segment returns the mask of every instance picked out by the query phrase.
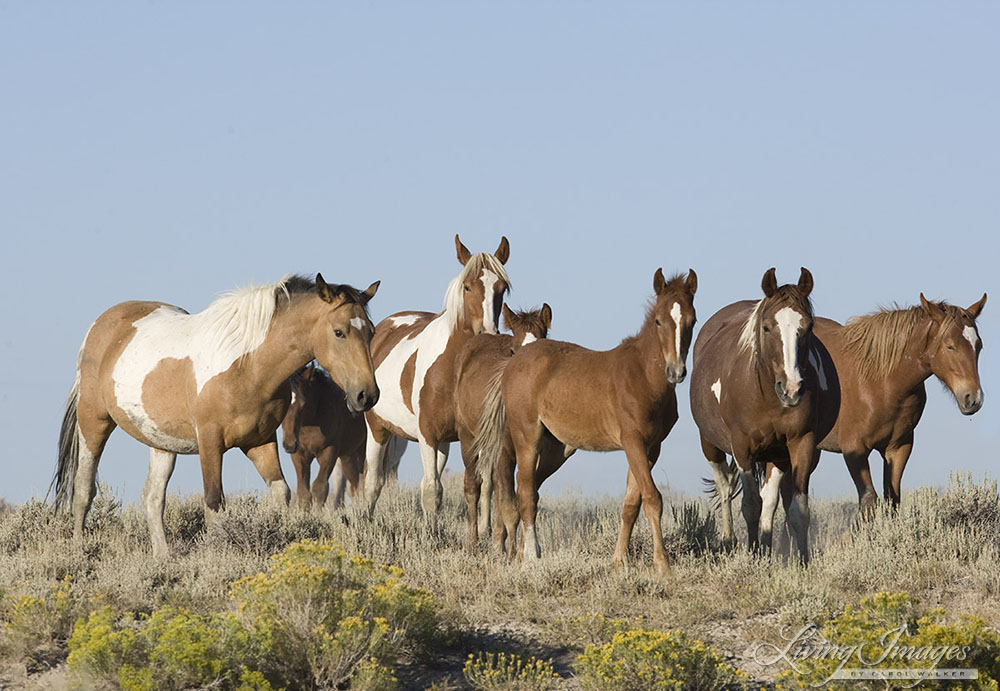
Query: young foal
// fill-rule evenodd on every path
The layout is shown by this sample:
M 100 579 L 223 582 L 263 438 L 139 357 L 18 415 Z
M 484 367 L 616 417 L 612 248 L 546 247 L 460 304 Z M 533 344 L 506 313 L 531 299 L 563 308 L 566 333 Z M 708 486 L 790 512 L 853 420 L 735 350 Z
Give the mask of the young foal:
M 760 458 L 773 458 L 784 472 L 791 471 L 794 493 L 787 496 L 789 520 L 801 559 L 808 562 L 808 480 L 820 456 L 817 444 L 833 426 L 839 405 L 839 388 L 830 356 L 812 333 L 813 313 L 808 297 L 814 284 L 810 272 L 803 267 L 798 284 L 778 287 L 773 267 L 764 274 L 762 288 L 765 297 L 757 302 L 743 301 L 727 306 L 711 317 L 702 329 L 694 346 L 691 391 L 691 410 L 700 432 L 703 452 L 714 470 L 720 496 L 729 497 L 730 483 L 725 454 L 732 453 L 743 477 L 743 514 L 747 523 L 751 550 L 757 546 L 762 502 L 757 485 L 752 479 L 753 464 Z M 767 524 L 761 539 L 769 548 L 771 535 Z M 725 512 L 729 502 L 723 501 L 724 524 L 732 518 Z
M 312 504 L 320 508 L 326 504 L 331 476 L 337 463 L 341 469 L 330 501 L 333 508 L 339 508 L 343 503 L 345 484 L 349 482 L 352 498 L 359 490 L 363 468 L 366 431 L 364 417 L 351 411 L 345 403 L 345 393 L 326 372 L 309 363 L 289 379 L 292 395 L 291 403 L 282 423 L 283 448 L 289 453 L 297 475 L 297 495 L 300 508 L 308 510 Z M 314 458 L 319 462 L 319 472 L 309 491 L 311 464 Z
M 877 449 L 883 460 L 883 496 L 894 506 L 900 502 L 901 478 L 913 446 L 914 431 L 926 403 L 925 381 L 934 374 L 952 392 L 961 413 L 971 416 L 982 407 L 983 397 L 977 362 L 983 345 L 975 323 L 986 302 L 986 295 L 965 309 L 942 302 L 930 302 L 921 294 L 921 305 L 914 307 L 881 310 L 873 314 L 852 318 L 843 326 L 833 320 L 820 318 L 815 321 L 814 332 L 830 352 L 840 384 L 842 401 L 835 427 L 820 444 L 820 449 L 842 453 L 858 491 L 860 509 L 863 515 L 871 515 L 877 500 L 868 461 L 871 450 Z M 773 516 L 777 502 L 777 493 L 765 490 L 764 516 Z M 768 463 L 766 488 L 782 482 L 781 472 Z
M 75 540 L 82 541 L 83 524 L 94 496 L 97 465 L 109 435 L 118 426 L 150 447 L 150 469 L 142 495 L 155 557 L 168 554 L 162 519 L 165 490 L 178 454 L 200 454 L 206 507 L 215 512 L 224 506 L 221 478 L 222 454 L 228 448 L 241 447 L 267 483 L 272 497 L 287 504 L 289 491 L 281 472 L 275 433 L 290 403 L 289 376 L 315 357 L 347 392 L 347 405 L 357 411 L 369 409 L 379 397 L 369 349 L 373 328 L 365 307 L 377 290 L 378 281 L 362 292 L 345 285 L 327 284 L 318 273 L 315 281 L 293 276 L 273 285 L 246 289 L 223 296 L 197 315 L 159 302 L 124 302 L 109 309 L 92 324 L 79 351 L 76 374 L 61 429 L 58 462 L 53 482 L 56 507 L 72 504 Z
M 372 343 L 372 352 L 382 396 L 377 405 L 365 415 L 368 424 L 365 490 L 369 512 L 373 511 L 385 479 L 386 449 L 393 435 L 419 443 L 423 471 L 421 504 L 425 518 L 433 519 L 440 507 L 442 496 L 440 477 L 446 463 L 450 441 L 456 441 L 454 392 L 456 357 L 466 342 L 478 333 L 496 334 L 504 294 L 509 291 L 510 283 L 504 266 L 509 256 L 509 245 L 505 236 L 494 254 L 470 252 L 455 235 L 458 260 L 464 269 L 451 281 L 446 293 L 444 309 L 436 314 L 424 312 L 403 312 L 392 315 L 378 324 Z
M 513 335 L 501 334 L 481 334 L 470 339 L 458 356 L 456 369 L 455 406 L 456 429 L 465 466 L 464 487 L 469 513 L 469 545 L 478 543 L 480 533 L 488 532 L 490 524 L 490 513 L 495 468 L 486 466 L 488 462 L 497 461 L 507 470 L 497 481 L 505 490 L 501 494 L 513 496 L 513 447 L 505 443 L 502 459 L 486 458 L 482 464 L 476 443 L 480 428 L 489 422 L 481 420 L 484 410 L 489 409 L 487 402 L 490 396 L 499 396 L 499 383 L 504 370 L 514 353 L 523 346 L 546 337 L 551 324 L 551 309 L 547 303 L 540 310 L 529 312 L 513 312 L 504 304 L 503 309 L 504 323 Z M 512 521 L 516 531 L 517 511 L 513 505 L 513 518 L 507 513 L 504 518 Z
M 519 350 L 507 367 L 501 381 L 501 401 L 516 454 L 518 504 L 524 528 L 523 555 L 528 559 L 541 557 L 535 529 L 538 495 L 537 464 L 546 444 L 595 451 L 624 450 L 629 464 L 629 483 L 622 515 L 622 526 L 614 557 L 616 563 L 626 560 L 629 537 L 641 504 L 644 508 L 653 534 L 654 563 L 661 574 L 669 570 L 661 532 L 662 498 L 650 474 L 663 441 L 677 420 L 675 385 L 686 377 L 685 359 L 695 321 L 693 298 L 698 284 L 695 272 L 665 280 L 661 269 L 656 270 L 653 281 L 655 297 L 640 331 L 609 351 L 593 351 L 571 343 L 543 340 Z M 503 444 L 504 429 L 498 424 L 483 430 L 483 449 L 498 457 Z M 484 419 L 503 420 L 504 416 L 489 415 Z

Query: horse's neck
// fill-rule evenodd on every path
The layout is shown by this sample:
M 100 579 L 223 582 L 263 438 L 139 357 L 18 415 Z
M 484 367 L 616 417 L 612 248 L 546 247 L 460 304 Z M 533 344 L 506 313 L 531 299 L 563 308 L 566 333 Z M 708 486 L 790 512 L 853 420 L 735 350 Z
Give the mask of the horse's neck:
M 313 359 L 314 355 L 311 345 L 307 336 L 315 321 L 308 308 L 308 298 L 296 298 L 287 306 L 275 313 L 267 335 L 261 346 L 251 353 L 241 367 L 241 375 L 247 381 L 252 382 L 255 389 L 269 395 L 276 391 L 298 370 Z
M 909 336 L 901 358 L 887 378 L 901 393 L 908 393 L 922 384 L 932 373 L 929 362 L 926 357 L 926 353 L 930 340 L 930 334 L 931 324 L 930 319 L 925 317 L 913 329 Z
M 661 349 L 655 326 L 647 320 L 638 334 L 620 345 L 616 348 L 623 356 L 636 358 L 645 374 L 648 383 L 654 391 L 661 393 L 672 386 L 667 379 L 666 370 L 666 362 Z

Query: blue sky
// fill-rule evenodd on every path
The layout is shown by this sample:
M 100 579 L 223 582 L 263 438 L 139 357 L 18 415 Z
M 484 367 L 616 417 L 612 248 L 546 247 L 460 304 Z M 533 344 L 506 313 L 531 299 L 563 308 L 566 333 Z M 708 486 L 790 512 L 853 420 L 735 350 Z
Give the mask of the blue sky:
M 224 290 L 301 271 L 363 286 L 383 280 L 372 308 L 376 319 L 402 309 L 439 309 L 448 282 L 458 271 L 452 240 L 457 231 L 473 251 L 494 250 L 502 233 L 510 239 L 514 307 L 551 304 L 554 337 L 606 349 L 639 327 L 655 269 L 698 271 L 700 322 L 733 300 L 757 297 L 762 272 L 776 265 L 780 282 L 794 281 L 801 265 L 814 272 L 816 313 L 841 320 L 888 303 L 915 304 L 920 292 L 967 306 L 988 291 L 992 296 L 980 320 L 985 407 L 967 419 L 933 381 L 903 487 L 946 484 L 949 470 L 994 474 L 1000 432 L 995 351 L 1000 345 L 997 261 L 1000 220 L 1000 89 L 998 83 L 1000 6 L 988 3 L 377 3 L 0 3 L 0 261 L 8 288 L 0 309 L 0 430 L 6 443 L 3 496 L 14 502 L 45 494 L 54 466 L 58 428 L 80 341 L 93 319 L 111 304 L 129 299 L 163 300 L 196 312 Z M 653 473 L 659 482 L 693 493 L 708 472 L 689 411 L 687 383 L 680 385 L 681 417 Z M 622 492 L 626 467 L 622 454 L 579 455 L 547 483 L 549 492 L 578 487 L 586 495 Z M 99 475 L 131 501 L 139 496 L 148 460 L 146 449 L 119 431 L 111 438 Z M 824 454 L 812 485 L 817 496 L 853 495 L 842 458 Z M 223 473 L 227 491 L 260 490 L 263 483 L 240 452 L 228 453 Z M 170 488 L 201 492 L 199 461 L 181 457 Z M 405 480 L 419 477 L 419 458 L 412 447 L 400 468 Z M 456 447 L 448 468 L 462 468 Z

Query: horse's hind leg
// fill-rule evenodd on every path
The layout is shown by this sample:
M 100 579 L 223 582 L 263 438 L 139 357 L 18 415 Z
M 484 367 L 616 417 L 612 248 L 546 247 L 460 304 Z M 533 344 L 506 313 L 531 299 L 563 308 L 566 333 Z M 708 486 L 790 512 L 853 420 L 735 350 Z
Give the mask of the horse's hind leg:
M 108 417 L 89 412 L 85 402 L 81 400 L 78 410 L 78 453 L 73 481 L 72 508 L 74 523 L 74 539 L 78 544 L 82 544 L 85 519 L 96 493 L 96 475 L 98 464 L 106 443 L 116 424 Z
M 498 516 L 498 524 L 494 534 L 494 543 L 498 552 L 502 554 L 506 551 L 508 559 L 512 560 L 516 557 L 517 547 L 516 541 L 517 529 L 520 518 L 515 490 L 514 481 L 516 468 L 516 455 L 509 435 L 506 436 L 503 448 L 494 471 L 494 482 L 496 502 L 496 509 Z
M 630 469 L 627 473 L 627 483 L 622 512 L 620 532 L 613 557 L 613 565 L 617 567 L 625 566 L 628 562 L 628 549 L 633 528 L 640 511 L 642 503 L 640 488 Z
M 309 510 L 311 502 L 310 485 L 311 465 L 313 456 L 307 452 L 303 450 L 300 443 L 299 449 L 291 457 L 292 463 L 296 473 L 296 495 L 299 508 L 303 510 Z
M 702 435 L 701 442 L 703 452 L 713 470 L 715 487 L 719 501 L 724 544 L 731 545 L 735 542 L 732 512 L 732 480 L 729 467 L 726 462 L 726 454 L 714 446 Z
M 154 558 L 166 558 L 169 554 L 164 530 L 163 517 L 165 501 L 166 488 L 175 466 L 176 454 L 151 447 L 149 469 L 141 498 L 146 514 Z
M 913 442 L 913 436 L 912 431 L 902 438 L 893 440 L 889 448 L 883 453 L 884 463 L 884 495 L 894 509 L 898 508 L 901 498 L 901 479 L 912 450 Z
M 250 458 L 268 487 L 269 501 L 275 506 L 280 508 L 288 505 L 290 498 L 290 491 L 285 481 L 281 470 L 277 447 L 276 435 L 272 435 L 271 441 L 255 447 L 243 449 L 244 453 Z
M 465 467 L 463 482 L 463 487 L 468 513 L 468 528 L 467 545 L 469 549 L 474 549 L 479 542 L 479 527 L 478 514 L 480 507 L 480 501 L 482 485 L 479 475 L 478 454 L 473 452 L 474 439 L 464 432 L 459 434 L 460 449 Z

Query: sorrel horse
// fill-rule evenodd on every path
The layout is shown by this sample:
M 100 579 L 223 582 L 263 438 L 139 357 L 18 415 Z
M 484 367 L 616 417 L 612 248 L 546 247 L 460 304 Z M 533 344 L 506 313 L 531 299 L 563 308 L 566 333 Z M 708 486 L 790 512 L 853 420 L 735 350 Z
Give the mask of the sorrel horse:
M 364 461 L 366 429 L 363 415 L 351 411 L 345 401 L 345 393 L 326 372 L 309 363 L 290 378 L 291 402 L 281 426 L 283 447 L 290 456 L 297 475 L 297 497 L 300 508 L 307 510 L 312 506 L 323 507 L 328 499 L 331 475 L 339 462 L 340 471 L 330 501 L 332 508 L 342 507 L 345 485 L 349 482 L 352 498 L 360 490 Z M 318 474 L 310 489 L 311 465 L 314 458 L 319 464 Z
M 230 448 L 241 448 L 267 483 L 272 499 L 287 504 L 290 495 L 279 464 L 276 432 L 290 401 L 289 377 L 310 360 L 317 359 L 347 393 L 347 405 L 357 411 L 369 409 L 379 397 L 369 347 L 374 329 L 365 308 L 377 290 L 378 281 L 362 292 L 346 285 L 327 284 L 318 273 L 315 282 L 297 275 L 268 286 L 248 288 L 225 295 L 196 315 L 160 302 L 123 302 L 107 310 L 92 324 L 79 351 L 76 374 L 60 432 L 58 462 L 53 483 L 56 507 L 72 504 L 75 540 L 82 541 L 84 521 L 94 496 L 97 465 L 109 435 L 118 426 L 150 448 L 150 468 L 142 495 L 155 557 L 168 554 L 163 525 L 163 510 L 166 488 L 178 454 L 200 454 L 206 507 L 214 513 L 224 506 L 221 476 L 223 452 Z
M 372 512 L 386 478 L 386 452 L 399 444 L 390 444 L 393 436 L 419 443 L 422 464 L 421 503 L 425 518 L 434 521 L 441 504 L 442 488 L 440 480 L 447 459 L 450 442 L 458 440 L 455 425 L 455 367 L 457 355 L 468 340 L 478 333 L 496 334 L 503 298 L 511 287 L 504 265 L 509 257 L 509 242 L 503 237 L 495 253 L 471 253 L 456 235 L 455 243 L 462 270 L 450 283 L 445 295 L 444 309 L 437 314 L 412 311 L 395 313 L 378 323 L 372 343 L 372 353 L 382 394 L 378 404 L 365 415 L 368 424 L 365 489 L 368 511 Z
M 768 521 L 760 527 L 762 500 L 753 475 L 755 461 L 772 459 L 782 472 L 791 473 L 790 492 L 783 497 L 800 559 L 808 562 L 808 481 L 819 459 L 818 443 L 832 429 L 840 403 L 839 384 L 828 352 L 813 334 L 813 312 L 809 297 L 813 287 L 812 273 L 802 267 L 798 284 L 778 286 L 773 267 L 762 278 L 763 298 L 757 301 L 741 301 L 725 307 L 712 316 L 701 330 L 694 346 L 690 400 L 693 416 L 700 432 L 703 452 L 714 470 L 719 495 L 729 498 L 730 486 L 726 455 L 731 452 L 743 476 L 743 514 L 747 523 L 750 549 L 758 547 L 758 528 L 764 527 L 760 539 L 768 548 L 772 538 Z M 727 501 L 723 502 L 723 523 L 732 523 Z
M 874 448 L 883 458 L 883 497 L 895 507 L 900 502 L 901 478 L 913 446 L 914 431 L 926 403 L 925 381 L 932 375 L 940 379 L 953 395 L 962 415 L 972 415 L 981 408 L 984 398 L 977 369 L 982 343 L 975 323 L 986 302 L 986 295 L 965 309 L 942 302 L 930 302 L 921 293 L 919 306 L 879 310 L 872 314 L 849 319 L 845 326 L 824 317 L 815 320 L 814 332 L 831 354 L 841 388 L 840 412 L 833 430 L 820 443 L 820 449 L 842 454 L 856 486 L 862 516 L 872 515 L 877 499 L 869 465 L 869 455 Z M 781 471 L 769 463 L 766 470 L 763 515 L 773 517 L 777 503 L 777 492 L 783 481 Z
M 541 310 L 514 312 L 507 305 L 503 306 L 504 324 L 513 334 L 480 334 L 469 340 L 458 356 L 456 368 L 455 406 L 456 429 L 465 466 L 464 488 L 469 514 L 469 545 L 476 545 L 481 534 L 489 531 L 495 468 L 487 465 L 490 460 L 509 470 L 498 482 L 507 486 L 500 494 L 513 496 L 513 448 L 507 435 L 501 459 L 487 457 L 481 465 L 479 450 L 476 444 L 480 429 L 488 425 L 488 420 L 482 420 L 484 410 L 495 408 L 487 403 L 490 395 L 499 396 L 499 381 L 509 360 L 519 348 L 546 337 L 551 324 L 552 313 L 548 304 L 543 304 Z M 513 505 L 513 524 L 516 531 L 517 508 Z
M 593 451 L 625 450 L 629 471 L 621 528 L 614 556 L 616 564 L 626 561 L 631 531 L 643 505 L 653 536 L 655 567 L 663 574 L 669 569 L 661 531 L 662 499 L 650 472 L 659 455 L 661 444 L 677 420 L 675 385 L 686 377 L 685 361 L 695 320 L 693 300 L 698 281 L 694 271 L 666 280 L 659 268 L 653 278 L 655 296 L 639 332 L 609 351 L 593 351 L 565 341 L 543 340 L 520 349 L 512 358 L 501 379 L 501 397 L 495 400 L 504 407 L 504 414 L 484 414 L 484 420 L 504 421 L 514 445 L 517 468 L 517 500 L 523 528 L 523 554 L 526 559 L 541 557 L 535 529 L 538 497 L 538 462 L 547 449 L 583 449 Z M 498 458 L 503 446 L 504 427 L 498 423 L 481 430 L 483 452 Z

